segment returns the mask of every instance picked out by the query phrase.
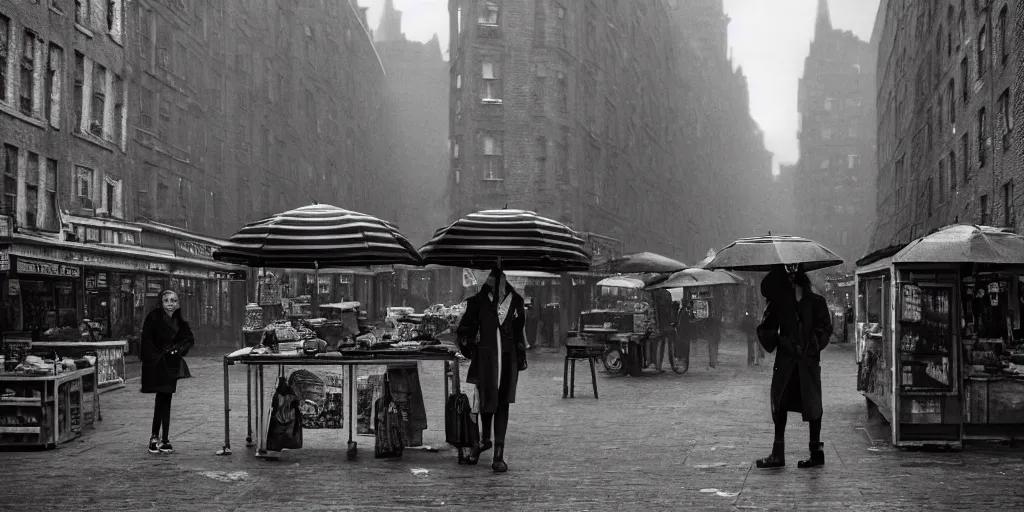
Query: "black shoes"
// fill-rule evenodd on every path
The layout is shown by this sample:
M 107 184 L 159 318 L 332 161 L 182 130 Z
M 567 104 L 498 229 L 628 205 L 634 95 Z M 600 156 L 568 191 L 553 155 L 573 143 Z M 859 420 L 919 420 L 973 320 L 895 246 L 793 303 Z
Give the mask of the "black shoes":
M 756 461 L 756 466 L 761 469 L 773 469 L 780 468 L 785 466 L 784 451 L 784 443 L 774 443 L 771 454 L 767 457 Z
M 819 442 L 817 443 L 809 443 L 810 455 L 810 459 L 798 461 L 798 468 L 811 468 L 824 466 L 825 462 L 823 447 L 823 443 Z
M 503 446 L 495 446 L 492 464 L 492 471 L 498 473 L 502 473 L 506 472 L 508 468 L 507 465 L 503 459 Z
M 160 453 L 159 446 L 160 444 L 158 436 L 155 436 L 150 439 L 149 443 L 148 448 L 149 453 L 154 454 Z
M 466 459 L 466 463 L 469 465 L 475 465 L 478 463 L 480 455 L 484 452 L 492 448 L 492 442 L 488 439 L 484 439 L 475 446 L 472 450 L 470 455 Z

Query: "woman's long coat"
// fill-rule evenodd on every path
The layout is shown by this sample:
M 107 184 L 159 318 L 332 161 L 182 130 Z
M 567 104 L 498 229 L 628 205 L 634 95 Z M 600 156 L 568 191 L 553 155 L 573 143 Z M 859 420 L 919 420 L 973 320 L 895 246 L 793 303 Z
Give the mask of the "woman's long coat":
M 459 345 L 464 355 L 470 358 L 471 362 L 467 375 L 467 383 L 476 384 L 481 413 L 494 413 L 499 402 L 515 403 L 520 362 L 526 359 L 525 314 L 524 299 L 508 284 L 506 290 L 508 302 L 506 307 L 496 306 L 489 286 L 485 286 L 475 295 L 467 299 L 466 309 L 457 329 Z M 500 378 L 499 367 L 506 372 L 506 387 L 504 396 L 499 396 Z M 500 321 L 499 315 L 505 310 L 504 321 Z
M 829 343 L 833 329 L 830 311 L 824 298 L 814 293 L 807 293 L 800 302 L 770 298 L 761 323 L 757 329 L 758 340 L 768 352 L 778 349 L 775 360 L 771 388 L 771 407 L 773 420 L 789 412 L 801 412 L 804 421 L 820 420 L 822 416 L 822 391 L 820 361 L 820 353 Z
M 141 340 L 142 378 L 142 393 L 175 393 L 183 362 L 183 358 L 194 344 L 194 337 L 189 325 L 181 316 L 180 309 L 175 312 L 172 318 L 168 318 L 162 309 L 158 308 L 147 315 L 143 325 Z M 176 349 L 177 354 L 169 354 Z

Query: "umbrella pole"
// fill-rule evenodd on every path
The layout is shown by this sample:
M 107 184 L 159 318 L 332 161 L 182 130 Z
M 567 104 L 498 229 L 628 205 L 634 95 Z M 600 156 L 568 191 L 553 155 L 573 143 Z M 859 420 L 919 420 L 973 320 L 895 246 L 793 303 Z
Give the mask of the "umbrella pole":
M 315 280 L 314 292 L 312 300 L 312 312 L 314 318 L 319 318 L 319 308 L 320 304 L 319 295 L 319 267 L 318 262 L 314 262 L 314 282 Z

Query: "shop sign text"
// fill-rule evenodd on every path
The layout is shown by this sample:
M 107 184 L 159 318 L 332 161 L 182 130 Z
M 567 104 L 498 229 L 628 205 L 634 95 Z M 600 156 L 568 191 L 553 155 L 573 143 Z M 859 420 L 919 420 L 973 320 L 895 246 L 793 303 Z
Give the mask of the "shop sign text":
M 33 274 L 62 277 L 81 277 L 80 267 L 20 258 L 17 261 L 17 272 L 20 274 Z
M 212 255 L 216 247 L 212 245 L 186 240 L 175 240 L 175 253 L 177 257 L 186 257 L 213 261 Z

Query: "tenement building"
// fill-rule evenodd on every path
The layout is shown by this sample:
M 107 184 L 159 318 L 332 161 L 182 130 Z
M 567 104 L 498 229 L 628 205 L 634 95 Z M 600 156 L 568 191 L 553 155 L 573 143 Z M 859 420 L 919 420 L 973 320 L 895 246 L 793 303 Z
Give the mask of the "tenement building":
M 1024 13 L 1020 3 L 1010 0 L 983 1 L 881 2 L 876 25 L 879 39 L 877 102 L 878 108 L 879 164 L 877 213 L 879 220 L 871 242 L 873 250 L 904 243 L 953 222 L 1022 228 L 1020 210 L 1024 196 L 1019 185 L 1024 177 L 1024 141 L 1014 122 L 1024 111 L 1020 90 L 1024 76 L 1020 55 L 1024 50 Z
M 448 71 L 437 36 L 425 43 L 408 40 L 401 29 L 402 12 L 395 9 L 392 0 L 386 0 L 378 28 L 374 35 L 375 44 L 385 68 L 388 99 L 394 112 L 396 130 L 393 149 L 397 165 L 391 169 L 403 185 L 395 188 L 392 193 L 393 200 L 399 205 L 396 217 L 389 219 L 400 224 L 402 230 L 417 246 L 426 242 L 436 229 L 448 222 L 448 178 L 450 171 L 448 152 L 448 112 L 449 108 Z
M 394 187 L 394 158 L 390 147 L 395 120 L 386 101 L 385 72 L 371 39 L 363 10 L 352 2 L 252 2 L 137 0 L 0 0 L 0 225 L 0 329 L 11 336 L 37 338 L 83 327 L 86 318 L 102 339 L 126 339 L 138 334 L 143 315 L 156 306 L 159 291 L 169 287 L 178 291 L 183 311 L 205 344 L 235 344 L 247 296 L 243 269 L 213 261 L 211 254 L 220 242 L 243 224 L 317 200 L 393 219 L 399 207 L 387 195 Z M 367 298 L 371 284 L 348 279 Z
M 731 109 L 717 110 L 709 105 L 734 105 L 745 89 L 745 78 L 733 71 L 724 51 L 726 22 L 719 0 L 694 4 L 656 0 L 617 2 L 537 0 L 522 2 L 491 0 L 450 0 L 450 36 L 451 216 L 456 217 L 482 208 L 526 208 L 567 223 L 579 230 L 623 241 L 626 250 L 650 250 L 694 262 L 740 233 L 743 220 L 731 214 L 713 216 L 708 213 L 715 204 L 738 204 L 731 188 L 715 186 L 724 177 L 760 173 L 770 180 L 770 158 L 747 111 L 730 119 Z M 684 31 L 690 9 L 717 20 L 705 29 L 718 32 L 717 37 Z M 730 142 L 738 127 L 755 147 L 746 162 L 729 153 L 741 143 Z
M 870 43 L 860 40 L 851 32 L 832 28 L 827 0 L 819 0 L 814 36 L 799 84 L 798 108 L 800 117 L 799 144 L 800 157 L 793 180 L 798 233 L 828 246 L 851 264 L 867 250 L 874 216 L 876 161 L 874 106 L 874 52 Z

